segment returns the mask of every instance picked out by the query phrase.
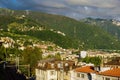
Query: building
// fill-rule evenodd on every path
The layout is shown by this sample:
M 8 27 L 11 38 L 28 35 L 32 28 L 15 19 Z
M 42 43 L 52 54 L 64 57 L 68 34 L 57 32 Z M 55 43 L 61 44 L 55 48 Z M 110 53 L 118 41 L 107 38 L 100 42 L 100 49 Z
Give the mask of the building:
M 6 48 L 14 47 L 15 42 L 12 38 L 8 37 L 0 37 L 0 45 L 2 42 L 2 45 Z
M 120 57 L 120 54 L 118 53 L 111 53 L 100 51 L 88 51 L 87 54 L 88 57 L 100 57 L 102 60 L 101 66 L 104 66 L 104 63 L 107 63 L 111 61 L 111 59 L 118 57 Z
M 94 67 L 90 66 L 83 66 L 85 67 L 81 67 L 77 68 L 71 72 L 71 80 L 96 80 L 96 75 L 97 71 L 94 70 Z
M 120 80 L 120 68 L 116 68 L 102 72 L 100 72 L 97 76 L 97 80 Z
M 87 51 L 81 51 L 80 53 L 80 57 L 83 58 L 85 58 L 87 55 Z
M 75 54 L 61 54 L 61 59 L 64 60 L 71 60 L 75 62 L 75 65 L 77 65 L 79 56 Z
M 74 61 L 66 60 L 63 61 L 54 59 L 49 59 L 47 60 L 41 60 L 38 64 L 36 70 L 36 80 L 70 80 L 70 71 L 75 68 L 75 62 Z
M 110 61 L 104 64 L 105 67 L 116 68 L 120 68 L 120 57 L 116 57 L 114 58 Z

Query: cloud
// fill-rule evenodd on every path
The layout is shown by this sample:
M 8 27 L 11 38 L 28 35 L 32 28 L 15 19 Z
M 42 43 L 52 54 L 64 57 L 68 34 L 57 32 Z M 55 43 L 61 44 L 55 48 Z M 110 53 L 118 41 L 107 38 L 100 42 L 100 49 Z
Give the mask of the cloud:
M 102 8 L 112 8 L 118 6 L 120 6 L 120 1 L 118 0 L 66 0 L 67 3 L 71 5 L 77 5 L 90 6 Z
M 119 17 L 120 15 L 120 8 L 119 10 L 120 4 L 120 0 L 1 0 L 0 3 L 0 7 L 4 7 L 12 9 L 27 10 L 37 10 L 46 12 L 50 13 L 63 15 L 71 17 L 77 19 L 88 17 L 95 17 L 106 18 L 110 18 Z

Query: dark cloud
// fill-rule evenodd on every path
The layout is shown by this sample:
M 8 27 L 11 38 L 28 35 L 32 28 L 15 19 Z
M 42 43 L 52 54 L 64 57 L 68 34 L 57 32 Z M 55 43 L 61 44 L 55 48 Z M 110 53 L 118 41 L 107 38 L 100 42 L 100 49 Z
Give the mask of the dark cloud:
M 0 7 L 10 8 L 11 9 L 28 10 L 37 10 L 46 12 L 55 14 L 59 14 L 71 17 L 77 19 L 88 17 L 96 17 L 107 18 L 120 17 L 120 8 L 119 10 L 120 4 L 120 0 L 1 0 L 0 3 Z

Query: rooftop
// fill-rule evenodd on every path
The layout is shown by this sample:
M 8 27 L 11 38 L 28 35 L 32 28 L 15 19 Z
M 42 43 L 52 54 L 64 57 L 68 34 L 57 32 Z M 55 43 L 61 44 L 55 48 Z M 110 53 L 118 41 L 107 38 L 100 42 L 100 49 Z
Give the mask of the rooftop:
M 84 67 L 76 68 L 75 71 L 78 72 L 91 73 L 96 73 L 96 72 L 92 66 L 86 66 Z
M 107 65 L 120 65 L 120 57 L 117 57 L 115 58 L 110 61 L 104 64 Z
M 120 68 L 113 68 L 115 69 L 105 71 L 100 73 L 100 75 L 110 76 L 115 77 L 120 77 Z
M 44 70 L 51 70 L 52 69 L 57 70 L 64 69 L 66 71 L 70 70 L 70 69 L 75 67 L 75 62 L 74 61 L 66 60 L 62 60 L 52 59 L 48 59 L 46 60 L 42 60 L 39 62 L 38 63 L 37 69 L 38 68 Z

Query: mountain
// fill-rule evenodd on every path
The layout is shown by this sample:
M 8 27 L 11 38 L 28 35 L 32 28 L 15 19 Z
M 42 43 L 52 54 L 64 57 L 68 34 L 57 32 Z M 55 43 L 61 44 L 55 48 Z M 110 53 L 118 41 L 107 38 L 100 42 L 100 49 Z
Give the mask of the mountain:
M 101 28 L 114 36 L 115 36 L 120 39 L 120 21 L 116 19 L 101 19 L 99 18 L 95 19 L 91 18 L 88 18 L 80 20 L 80 22 L 84 22 L 88 24 L 89 24 L 100 27 Z
M 8 31 L 12 33 L 23 35 L 23 34 L 28 35 L 34 37 L 35 37 L 40 40 L 50 41 L 62 47 L 67 48 L 72 48 L 89 49 L 120 49 L 120 45 L 119 44 L 120 42 L 118 38 L 113 35 L 112 35 L 99 27 L 100 26 L 90 24 L 86 24 L 86 22 L 81 22 L 64 16 L 48 14 L 39 12 L 31 11 L 21 11 L 5 9 L 0 9 L 0 16 L 2 16 L 0 22 L 0 26 L 1 28 L 5 28 L 5 26 L 7 26 L 6 31 Z M 11 17 L 13 18 L 8 18 L 7 20 L 7 17 Z M 41 30 L 40 28 L 41 26 Z
M 17 15 L 17 17 L 4 15 L 0 15 L 0 37 L 9 37 L 13 38 L 15 41 L 22 40 L 20 41 L 25 43 L 26 42 L 30 44 L 42 41 L 49 41 L 56 44 L 57 45 L 64 48 L 77 48 L 77 42 L 72 40 L 71 38 L 67 36 L 63 33 L 59 31 L 56 31 L 52 29 L 48 29 L 43 26 L 35 21 L 31 19 L 23 17 L 23 16 L 18 17 Z M 72 45 L 71 43 L 72 41 Z

